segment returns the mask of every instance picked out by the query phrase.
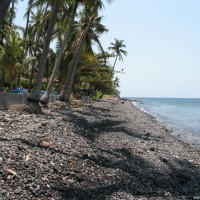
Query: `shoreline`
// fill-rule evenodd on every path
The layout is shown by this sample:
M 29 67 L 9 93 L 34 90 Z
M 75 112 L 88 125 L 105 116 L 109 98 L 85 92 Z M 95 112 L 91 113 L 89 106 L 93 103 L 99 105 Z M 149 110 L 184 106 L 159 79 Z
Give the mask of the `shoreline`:
M 145 113 L 152 117 L 157 121 L 163 126 L 164 126 L 168 129 L 172 136 L 179 140 L 184 142 L 188 144 L 192 147 L 197 148 L 195 149 L 200 150 L 200 135 L 198 133 L 191 131 L 193 130 L 185 129 L 180 127 L 176 127 L 176 126 L 163 121 L 154 116 L 150 113 L 142 109 L 136 105 L 135 106 L 134 102 L 138 102 L 137 100 L 135 101 L 129 100 L 133 102 L 132 105 L 140 110 L 140 111 Z
M 157 122 L 155 118 L 133 106 L 132 103 L 115 98 L 108 100 L 101 100 L 97 102 L 90 102 L 81 107 L 66 109 L 65 104 L 59 103 L 52 104 L 47 108 L 43 108 L 41 114 L 28 113 L 23 107 L 13 108 L 7 111 L 0 111 L 1 126 L 0 133 L 0 145 L 2 149 L 0 152 L 0 164 L 2 168 L 0 175 L 0 199 L 53 199 L 58 200 L 87 199 L 108 200 L 125 199 L 129 200 L 134 199 L 193 199 L 200 196 L 200 152 L 187 144 L 171 136 L 169 130 L 164 126 Z

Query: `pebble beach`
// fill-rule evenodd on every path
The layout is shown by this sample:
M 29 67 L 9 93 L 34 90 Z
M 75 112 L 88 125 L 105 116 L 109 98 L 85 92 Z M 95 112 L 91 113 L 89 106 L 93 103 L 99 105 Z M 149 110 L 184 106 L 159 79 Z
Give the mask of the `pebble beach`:
M 83 106 L 67 108 L 65 104 L 60 102 L 50 104 L 48 108 L 42 108 L 42 112 L 32 112 L 28 106 L 13 106 L 8 110 L 0 110 L 0 199 L 55 200 L 89 200 L 93 199 L 102 200 L 113 200 L 124 199 L 128 200 L 137 199 L 171 199 L 200 199 L 200 152 L 196 149 L 188 144 L 174 137 L 170 129 L 157 122 L 155 118 L 133 106 L 131 102 L 116 98 L 87 103 Z

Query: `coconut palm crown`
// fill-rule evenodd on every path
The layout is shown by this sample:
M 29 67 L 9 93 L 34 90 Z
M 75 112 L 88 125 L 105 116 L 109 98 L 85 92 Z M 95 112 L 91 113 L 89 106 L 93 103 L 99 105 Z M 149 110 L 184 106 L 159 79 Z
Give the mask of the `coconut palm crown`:
M 111 43 L 111 47 L 108 48 L 108 49 L 113 51 L 113 53 L 115 56 L 115 61 L 113 66 L 113 70 L 114 70 L 116 63 L 116 62 L 119 57 L 119 60 L 123 61 L 123 55 L 127 56 L 127 54 L 128 54 L 126 50 L 122 49 L 127 47 L 126 46 L 124 43 L 124 40 L 119 40 L 115 38 L 115 42 L 113 43 Z

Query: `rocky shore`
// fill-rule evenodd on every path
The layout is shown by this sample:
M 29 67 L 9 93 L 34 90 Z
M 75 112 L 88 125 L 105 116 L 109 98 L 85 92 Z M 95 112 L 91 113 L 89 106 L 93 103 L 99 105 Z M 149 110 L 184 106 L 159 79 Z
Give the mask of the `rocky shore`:
M 117 99 L 104 100 L 88 103 L 81 107 L 66 109 L 66 105 L 58 102 L 49 106 L 49 108 L 42 108 L 42 112 L 33 113 L 29 106 L 12 106 L 10 110 L 0 111 L 0 200 L 12 199 L 51 200 L 88 200 L 95 199 L 104 200 L 125 199 L 129 200 L 134 199 L 200 199 L 200 152 L 187 144 L 178 140 L 172 136 L 169 129 L 159 123 L 152 117 L 136 108 L 128 101 Z

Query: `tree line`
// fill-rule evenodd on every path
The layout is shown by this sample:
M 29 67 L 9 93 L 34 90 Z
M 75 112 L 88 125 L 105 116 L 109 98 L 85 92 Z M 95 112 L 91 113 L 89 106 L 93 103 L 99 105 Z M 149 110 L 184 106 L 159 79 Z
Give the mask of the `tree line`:
M 26 20 L 26 26 L 22 27 L 18 24 L 13 23 L 17 13 L 16 8 L 17 0 L 3 0 L 0 7 L 0 92 L 13 89 L 15 85 L 23 85 L 29 92 L 28 99 L 34 101 L 40 101 L 47 104 L 52 91 L 57 91 L 59 100 L 69 102 L 72 93 L 79 94 L 81 90 L 93 91 L 92 97 L 102 96 L 105 94 L 111 94 L 118 95 L 119 78 L 114 78 L 115 71 L 115 67 L 117 60 L 123 60 L 123 56 L 127 54 L 123 40 L 114 39 L 107 52 L 103 47 L 100 40 L 100 35 L 109 31 L 102 23 L 102 16 L 99 15 L 99 11 L 104 8 L 102 0 L 29 0 L 24 17 Z M 52 41 L 56 42 L 56 49 L 49 48 Z M 110 57 L 116 57 L 113 66 L 109 62 Z M 99 48 L 97 53 L 94 49 L 94 43 Z M 45 91 L 41 97 L 41 90 Z

